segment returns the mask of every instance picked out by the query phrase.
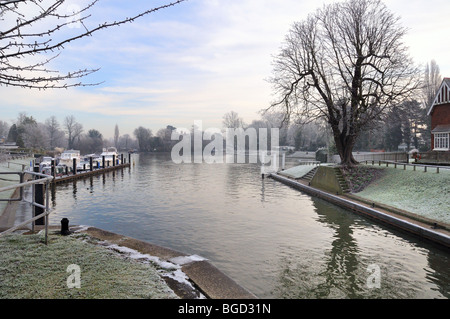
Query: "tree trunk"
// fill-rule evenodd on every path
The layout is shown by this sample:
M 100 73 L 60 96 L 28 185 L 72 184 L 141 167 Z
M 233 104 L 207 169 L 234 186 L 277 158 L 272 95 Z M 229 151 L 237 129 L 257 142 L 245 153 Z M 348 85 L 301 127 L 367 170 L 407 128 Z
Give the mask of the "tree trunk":
M 342 154 L 339 154 L 341 158 L 341 162 L 340 164 L 344 166 L 354 166 L 359 164 L 354 158 L 352 153 L 353 149 L 353 143 L 351 144 L 345 145 Z
M 341 159 L 341 165 L 346 166 L 354 166 L 359 164 L 354 158 L 352 153 L 356 140 L 356 138 L 350 135 L 344 136 L 340 131 L 338 126 L 332 125 L 333 135 L 337 150 L 339 155 Z

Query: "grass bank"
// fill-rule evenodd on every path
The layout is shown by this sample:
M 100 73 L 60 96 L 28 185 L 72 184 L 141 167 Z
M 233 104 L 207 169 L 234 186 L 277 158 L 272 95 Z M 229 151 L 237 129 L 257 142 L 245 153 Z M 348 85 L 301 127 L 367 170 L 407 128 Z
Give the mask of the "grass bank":
M 387 205 L 413 213 L 438 222 L 450 224 L 450 169 L 441 169 L 437 174 L 435 168 L 429 168 L 425 173 L 423 168 L 417 167 L 415 171 L 408 165 L 404 171 L 402 164 L 396 167 L 381 167 L 366 165 L 360 165 L 360 172 L 354 172 L 353 180 L 356 185 L 352 192 L 359 197 L 369 200 Z
M 178 298 L 161 277 L 158 272 L 158 268 L 155 264 L 141 262 L 131 259 L 127 259 L 119 254 L 93 242 L 90 236 L 81 233 L 64 236 L 49 233 L 48 245 L 43 244 L 43 235 L 39 234 L 27 235 L 13 234 L 0 238 L 0 298 L 13 299 L 68 299 L 148 299 L 171 299 Z M 80 288 L 68 288 L 72 284 L 76 283 L 74 273 L 67 269 L 69 265 L 78 265 L 80 272 Z

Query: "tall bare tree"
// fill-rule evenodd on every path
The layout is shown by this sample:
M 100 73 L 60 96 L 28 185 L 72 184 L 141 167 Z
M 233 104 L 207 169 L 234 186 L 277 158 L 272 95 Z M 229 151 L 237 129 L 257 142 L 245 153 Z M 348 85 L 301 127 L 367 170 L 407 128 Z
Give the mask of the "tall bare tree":
M 114 145 L 117 149 L 119 146 L 119 129 L 118 124 L 115 125 L 114 136 Z
M 424 102 L 426 106 L 427 111 L 431 106 L 442 82 L 442 78 L 440 73 L 440 69 L 438 65 L 435 60 L 431 60 L 431 62 L 426 64 L 424 76 L 423 87 Z
M 80 138 L 82 131 L 83 133 L 83 128 L 81 124 L 77 122 L 74 116 L 70 115 L 71 116 L 66 116 L 64 120 L 64 128 L 68 136 L 68 147 L 69 149 L 73 149 L 77 138 Z
M 231 111 L 223 115 L 223 127 L 226 128 L 243 128 L 244 126 L 244 122 L 242 118 L 240 117 L 239 117 L 238 113 L 234 111 Z
M 64 136 L 64 132 L 60 130 L 60 125 L 58 121 L 55 116 L 52 116 L 45 120 L 45 125 L 48 137 L 48 143 L 51 150 L 58 146 L 62 146 L 62 140 Z
M 306 20 L 294 24 L 287 35 L 280 53 L 274 60 L 274 75 L 271 81 L 280 99 L 271 105 L 270 109 L 281 108 L 284 112 L 286 121 L 293 117 L 310 119 L 324 118 L 331 127 L 337 150 L 343 165 L 353 165 L 357 163 L 353 158 L 352 151 L 359 134 L 372 123 L 378 120 L 394 106 L 410 96 L 420 85 L 420 71 L 414 64 L 403 41 L 406 31 L 399 23 L 399 18 L 394 16 L 380 0 L 349 0 L 344 2 L 327 5 L 308 16 Z
M 69 43 L 92 35 L 98 31 L 132 22 L 141 17 L 169 7 L 184 1 L 180 0 L 164 4 L 145 10 L 130 17 L 115 21 L 105 22 L 93 25 L 88 22 L 92 15 L 90 10 L 101 0 L 91 0 L 86 6 L 80 6 L 76 4 L 68 5 L 66 0 L 0 0 L 0 85 L 42 89 L 51 88 L 64 88 L 75 86 L 89 85 L 77 80 L 97 70 L 95 69 L 80 69 L 65 74 L 49 68 L 50 62 L 59 56 L 59 52 Z

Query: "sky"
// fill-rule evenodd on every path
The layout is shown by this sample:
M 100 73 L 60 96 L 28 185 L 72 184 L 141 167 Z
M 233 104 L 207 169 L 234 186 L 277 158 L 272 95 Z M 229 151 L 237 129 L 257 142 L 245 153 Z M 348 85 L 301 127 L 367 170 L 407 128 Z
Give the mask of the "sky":
M 114 126 L 118 124 L 120 135 L 133 133 L 134 129 L 141 126 L 151 129 L 154 134 L 160 129 L 170 125 L 180 128 L 190 128 L 195 121 L 202 121 L 204 128 L 221 128 L 223 115 L 231 111 L 237 112 L 247 123 L 260 118 L 260 110 L 268 107 L 275 98 L 271 85 L 268 81 L 272 74 L 272 62 L 292 24 L 303 19 L 322 5 L 336 1 L 299 0 L 188 0 L 177 5 L 148 15 L 132 23 L 104 30 L 68 45 L 52 63 L 51 67 L 65 72 L 88 68 L 101 68 L 97 72 L 84 78 L 84 83 L 101 83 L 95 86 L 48 90 L 43 91 L 0 86 L 0 119 L 12 125 L 19 113 L 23 112 L 41 122 L 53 115 L 62 123 L 65 116 L 73 115 L 83 126 L 85 132 L 91 129 L 97 129 L 107 138 L 114 136 Z M 401 18 L 401 24 L 409 30 L 404 40 L 411 56 L 417 64 L 424 65 L 434 59 L 439 65 L 442 77 L 450 77 L 450 45 L 447 15 L 450 10 L 450 0 L 384 0 L 389 10 Z M 159 0 L 143 1 L 102 0 L 91 9 L 89 23 L 93 25 L 129 16 L 168 1 Z M 71 0 L 66 5 L 80 5 L 88 0 Z

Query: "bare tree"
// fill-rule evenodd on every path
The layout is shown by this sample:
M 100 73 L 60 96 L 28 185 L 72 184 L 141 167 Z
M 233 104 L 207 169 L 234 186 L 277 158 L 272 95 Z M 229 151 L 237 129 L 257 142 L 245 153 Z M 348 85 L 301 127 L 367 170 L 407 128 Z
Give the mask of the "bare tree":
M 0 120 L 0 139 L 4 137 L 6 138 L 8 134 L 10 126 L 6 121 Z
M 132 144 L 131 136 L 129 134 L 125 134 L 119 137 L 119 148 L 126 150 L 129 150 Z
M 229 111 L 231 112 L 225 114 L 223 117 L 223 124 L 224 128 L 242 128 L 244 127 L 244 123 L 242 118 L 239 117 L 238 113 L 237 113 L 233 111 Z
M 117 149 L 119 146 L 119 128 L 117 124 L 115 125 L 114 136 L 114 145 Z
M 70 115 L 71 116 L 66 116 L 64 120 L 64 126 L 65 130 L 68 135 L 68 147 L 69 149 L 73 149 L 76 139 L 80 138 L 82 131 L 83 133 L 83 128 L 81 124 L 77 122 L 74 116 Z
M 60 125 L 55 116 L 51 116 L 50 118 L 46 119 L 45 124 L 46 129 L 48 137 L 48 143 L 51 150 L 58 146 L 62 146 L 62 141 L 64 137 L 64 132 L 60 129 Z
M 49 145 L 48 142 L 48 138 L 45 125 L 41 123 L 36 123 L 34 124 L 27 124 L 24 126 L 23 137 L 24 146 L 27 148 L 38 149 L 47 149 Z
M 141 17 L 185 1 L 181 0 L 170 2 L 141 12 L 133 16 L 116 21 L 101 23 L 90 27 L 88 21 L 91 17 L 90 10 L 101 0 L 93 0 L 83 7 L 76 5 L 68 6 L 66 0 L 0 0 L 0 19 L 1 23 L 0 38 L 0 85 L 42 89 L 51 88 L 68 88 L 66 87 L 89 85 L 79 82 L 70 84 L 69 80 L 79 79 L 98 70 L 96 69 L 81 69 L 65 74 L 49 69 L 49 63 L 59 56 L 59 52 L 69 43 L 92 35 L 98 31 L 132 22 Z M 36 57 L 42 57 L 38 61 Z
M 141 126 L 134 130 L 134 134 L 138 142 L 140 152 L 141 151 L 150 151 L 151 149 L 151 144 L 152 130 L 148 129 Z
M 353 158 L 352 151 L 359 134 L 372 123 L 380 119 L 390 109 L 411 95 L 419 86 L 420 81 L 419 77 L 420 71 L 413 63 L 402 40 L 406 33 L 405 29 L 399 25 L 399 18 L 395 17 L 380 0 L 349 0 L 344 2 L 327 5 L 313 13 L 303 22 L 295 23 L 289 32 L 280 53 L 274 60 L 274 75 L 271 81 L 280 99 L 269 108 L 281 108 L 285 114 L 285 121 L 289 121 L 292 117 L 312 119 L 324 118 L 331 127 L 337 150 L 343 165 L 353 165 L 357 163 Z
M 435 60 L 431 60 L 431 61 L 428 65 L 428 62 L 425 68 L 423 87 L 424 102 L 426 106 L 426 112 L 430 108 L 438 91 L 442 81 L 442 78 L 440 74 L 440 69 Z

